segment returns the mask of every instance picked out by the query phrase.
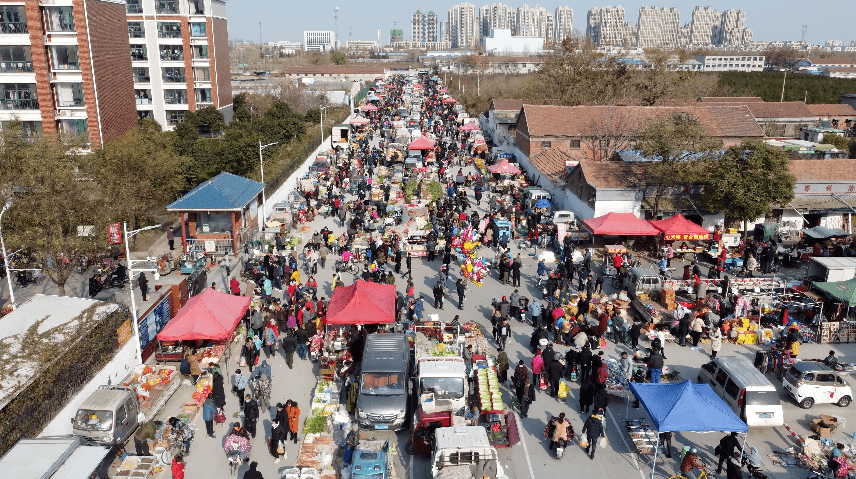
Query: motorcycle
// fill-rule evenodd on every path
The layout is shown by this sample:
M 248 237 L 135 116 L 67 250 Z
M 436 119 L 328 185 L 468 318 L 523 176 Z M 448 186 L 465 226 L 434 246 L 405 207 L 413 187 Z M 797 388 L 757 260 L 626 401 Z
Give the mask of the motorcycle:
M 573 427 L 568 418 L 564 418 L 563 421 L 566 425 L 566 433 L 565 437 L 559 439 L 556 443 L 556 460 L 561 459 L 568 444 L 572 443 L 575 433 Z M 557 417 L 553 417 L 547 424 L 544 431 L 544 435 L 547 440 L 551 441 L 556 428 L 556 423 L 560 419 Z

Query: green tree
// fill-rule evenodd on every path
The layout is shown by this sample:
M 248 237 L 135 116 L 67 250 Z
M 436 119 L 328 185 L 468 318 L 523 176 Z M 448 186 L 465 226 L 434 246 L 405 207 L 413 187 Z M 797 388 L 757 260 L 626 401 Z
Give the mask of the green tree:
M 654 189 L 654 217 L 660 213 L 660 202 L 669 189 L 681 185 L 695 182 L 698 174 L 699 159 L 722 147 L 720 141 L 708 135 L 704 126 L 697 118 L 687 113 L 674 113 L 648 125 L 643 132 L 640 146 L 645 155 L 658 159 L 646 165 L 647 184 Z M 689 154 L 694 154 L 691 160 L 687 160 Z
M 53 137 L 38 137 L 30 141 L 23 137 L 20 125 L 6 124 L 0 137 L 0 154 L 4 159 L 4 166 L 0 171 L 0 190 L 5 196 L 2 202 L 11 201 L 11 207 L 4 217 L 3 232 L 9 250 L 23 249 L 33 261 L 31 267 L 37 267 L 58 286 L 60 295 L 66 295 L 65 286 L 70 276 L 80 264 L 83 257 L 102 251 L 106 246 L 106 225 L 103 202 L 98 200 L 98 185 L 79 174 L 81 163 L 79 152 L 84 148 L 81 139 L 57 135 Z M 7 167 L 10 159 L 14 159 L 14 168 Z
M 343 52 L 333 51 L 330 54 L 330 61 L 335 65 L 344 65 L 347 63 L 347 59 Z
M 321 110 L 318 108 L 310 108 L 305 115 L 305 121 L 312 124 L 320 124 L 321 120 Z
M 843 150 L 849 152 L 850 146 L 850 141 L 842 136 L 834 133 L 825 133 L 821 142 L 820 143 L 833 145 L 837 149 Z
M 288 104 L 277 100 L 264 114 L 260 120 L 256 129 L 266 142 L 277 142 L 284 143 L 289 141 L 304 134 L 306 130 L 305 118 L 292 110 Z
M 770 212 L 772 205 L 786 205 L 793 199 L 796 180 L 789 170 L 789 161 L 784 151 L 759 141 L 752 141 L 737 147 L 730 147 L 719 159 L 710 159 L 705 162 L 706 180 L 702 202 L 710 211 L 723 211 L 727 219 L 732 218 L 744 222 L 754 220 Z

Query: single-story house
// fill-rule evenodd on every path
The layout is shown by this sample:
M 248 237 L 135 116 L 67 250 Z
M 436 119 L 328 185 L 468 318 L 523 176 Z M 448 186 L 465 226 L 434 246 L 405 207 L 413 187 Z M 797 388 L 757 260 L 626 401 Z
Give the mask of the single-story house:
M 650 122 L 659 120 L 673 113 L 683 113 L 692 115 L 704 125 L 708 135 L 721 140 L 724 147 L 737 146 L 747 139 L 764 137 L 763 133 L 746 105 L 732 105 L 696 103 L 692 105 L 673 106 L 561 106 L 524 104 L 518 117 L 515 132 L 516 145 L 525 156 L 530 157 L 545 149 L 560 149 L 576 160 L 602 160 L 612 156 L 603 152 L 635 147 L 636 140 Z
M 245 239 L 244 230 L 258 230 L 261 218 L 264 184 L 260 182 L 226 172 L 222 172 L 216 176 L 201 183 L 179 199 L 167 206 L 167 211 L 179 213 L 181 226 L 181 236 L 184 252 L 194 251 L 216 253 L 237 252 L 239 243 Z
M 846 129 L 852 127 L 856 122 L 856 109 L 851 105 L 843 103 L 837 104 L 815 104 L 807 105 L 809 109 L 816 117 L 818 123 L 822 120 L 829 120 L 833 128 Z
M 824 159 L 822 160 L 791 160 L 790 171 L 796 178 L 796 184 L 794 189 L 795 197 L 788 205 L 782 205 L 780 209 L 774 210 L 774 216 L 778 215 L 783 221 L 804 219 L 810 227 L 819 225 L 831 228 L 841 228 L 851 232 L 853 216 L 856 211 L 856 159 Z
M 763 128 L 766 136 L 798 138 L 802 127 L 815 125 L 816 117 L 804 102 L 800 101 L 792 102 L 746 102 L 747 106 L 759 125 Z

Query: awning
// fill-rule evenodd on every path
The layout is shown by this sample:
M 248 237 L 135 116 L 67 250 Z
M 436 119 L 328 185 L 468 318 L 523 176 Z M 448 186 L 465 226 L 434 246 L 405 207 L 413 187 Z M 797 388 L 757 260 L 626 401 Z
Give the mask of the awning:
M 515 166 L 510 164 L 507 159 L 503 159 L 495 164 L 487 167 L 491 173 L 500 174 L 520 174 L 521 170 Z
M 481 129 L 478 124 L 477 124 L 473 122 L 468 122 L 470 123 L 467 123 L 461 127 L 461 131 L 470 131 L 481 130 Z
M 443 100 L 442 103 L 455 103 L 458 101 L 453 98 L 450 97 Z
M 631 213 L 613 213 L 602 216 L 583 220 L 583 225 L 595 235 L 626 236 L 652 236 L 659 235 L 660 231 L 653 227 L 648 222 L 637 217 Z
M 818 239 L 824 239 L 836 237 L 844 237 L 850 235 L 845 230 L 837 228 L 832 229 L 821 226 L 816 226 L 812 228 L 803 229 L 802 232 L 807 235 L 813 238 Z
M 395 309 L 396 289 L 394 285 L 379 284 L 357 280 L 353 285 L 344 287 L 337 287 L 331 297 L 326 320 L 327 324 L 376 324 L 393 323 L 395 319 Z
M 837 282 L 814 282 L 812 283 L 814 287 L 828 295 L 840 301 L 848 303 L 849 306 L 856 304 L 856 278 L 847 281 Z
M 416 140 L 412 142 L 408 145 L 408 150 L 429 150 L 434 149 L 435 143 L 423 135 Z
M 174 318 L 170 320 L 157 337 L 162 341 L 196 340 L 200 339 L 221 340 L 229 338 L 244 315 L 251 302 L 251 298 L 246 296 L 235 296 L 208 288 L 200 294 L 189 299 Z
M 678 214 L 673 217 L 661 220 L 650 220 L 649 223 L 655 228 L 663 233 L 665 241 L 700 241 L 709 240 L 710 236 L 710 231 L 687 219 L 682 214 Z
M 786 207 L 789 206 L 801 211 L 820 211 L 837 210 L 853 212 L 853 208 L 856 208 L 856 194 L 821 194 L 817 195 L 811 194 L 805 194 L 801 195 L 796 195 Z
M 377 111 L 378 109 L 378 107 L 372 104 L 368 104 L 363 106 L 362 107 L 361 105 L 360 110 L 365 111 Z
M 349 121 L 350 124 L 360 125 L 364 125 L 369 123 L 369 120 L 361 116 L 357 116 Z

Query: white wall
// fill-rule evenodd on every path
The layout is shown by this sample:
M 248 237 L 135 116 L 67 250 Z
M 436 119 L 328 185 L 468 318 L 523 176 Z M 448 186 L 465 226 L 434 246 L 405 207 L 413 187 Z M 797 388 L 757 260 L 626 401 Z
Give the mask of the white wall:
M 111 361 L 89 382 L 84 386 L 78 394 L 68 401 L 66 405 L 40 433 L 38 437 L 73 434 L 71 421 L 80 405 L 101 385 L 119 385 L 127 375 L 132 371 L 136 364 L 136 350 L 134 344 L 136 337 L 132 337 L 128 342 L 119 349 Z

